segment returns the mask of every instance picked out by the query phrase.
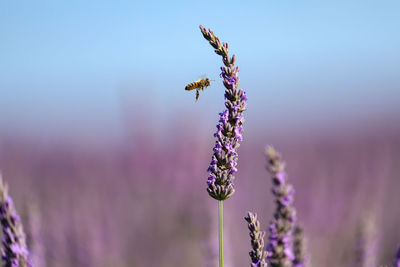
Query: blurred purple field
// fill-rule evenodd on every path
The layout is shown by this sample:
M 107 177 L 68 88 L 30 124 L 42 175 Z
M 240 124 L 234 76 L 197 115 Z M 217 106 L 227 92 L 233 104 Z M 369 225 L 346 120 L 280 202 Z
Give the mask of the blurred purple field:
M 214 138 L 200 135 L 194 128 L 181 126 L 165 132 L 162 140 L 151 130 L 129 136 L 122 145 L 90 146 L 77 142 L 53 144 L 38 143 L 31 140 L 2 135 L 0 139 L 0 164 L 5 181 L 9 184 L 10 193 L 23 220 L 33 261 L 38 266 L 217 266 L 217 202 L 209 197 L 206 191 L 206 169 L 210 159 Z M 367 219 L 372 238 L 372 246 L 376 247 L 376 266 L 387 265 L 392 266 L 400 240 L 400 193 L 400 131 L 395 130 L 379 134 L 361 133 L 351 136 L 338 136 L 330 138 L 305 138 L 294 135 L 290 138 L 271 137 L 261 132 L 256 135 L 245 132 L 244 141 L 239 149 L 239 171 L 235 180 L 236 194 L 225 203 L 225 266 L 248 266 L 250 245 L 246 223 L 243 219 L 248 210 L 257 212 L 263 228 L 267 228 L 274 208 L 270 176 L 265 169 L 264 146 L 270 143 L 281 152 L 287 164 L 288 179 L 296 189 L 295 204 L 299 221 L 304 225 L 312 266 L 357 266 L 357 249 L 360 238 L 360 227 Z

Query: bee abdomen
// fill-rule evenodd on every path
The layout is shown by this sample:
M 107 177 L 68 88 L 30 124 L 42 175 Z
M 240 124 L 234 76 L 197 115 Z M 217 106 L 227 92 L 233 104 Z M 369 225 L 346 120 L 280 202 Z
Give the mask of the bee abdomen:
M 196 88 L 197 87 L 195 82 L 188 84 L 185 88 L 185 90 L 192 90 Z

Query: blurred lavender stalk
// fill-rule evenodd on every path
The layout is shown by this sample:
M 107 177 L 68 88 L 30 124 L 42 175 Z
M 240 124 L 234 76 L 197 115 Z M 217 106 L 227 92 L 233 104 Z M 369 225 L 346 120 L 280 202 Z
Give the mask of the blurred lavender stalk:
M 214 267 L 218 265 L 218 248 L 217 244 L 218 242 L 218 238 L 214 233 L 218 230 L 217 228 L 217 224 L 218 218 L 215 213 L 210 213 L 210 215 L 208 219 L 210 228 L 208 232 L 207 237 L 204 241 L 203 248 L 204 253 L 202 267 Z
M 0 217 L 3 233 L 3 238 L 2 242 L 3 246 L 2 251 L 2 258 L 5 267 L 24 267 L 31 266 L 28 260 L 28 250 L 27 250 L 25 234 L 23 228 L 20 218 L 15 210 L 13 202 L 11 198 L 8 194 L 8 189 L 7 185 L 3 183 L 3 179 L 0 173 Z
M 395 264 L 396 267 L 400 267 L 400 249 L 399 247 L 397 254 Z
M 27 207 L 27 222 L 26 226 L 27 226 L 26 230 L 28 247 L 30 248 L 30 260 L 33 266 L 46 267 L 46 260 L 45 262 L 46 257 L 45 248 L 43 244 L 42 222 L 41 218 L 41 214 L 39 209 L 35 201 L 31 201 Z
M 266 251 L 264 251 L 264 240 L 265 232 L 260 230 L 260 224 L 258 220 L 257 219 L 257 214 L 249 212 L 248 213 L 247 217 L 245 217 L 245 219 L 248 223 L 248 228 L 250 231 L 251 245 L 253 250 L 249 252 L 250 258 L 251 258 L 251 262 L 250 266 L 253 267 L 266 267 L 267 265 L 265 259 L 267 255 Z
M 306 247 L 306 241 L 304 236 L 304 232 L 303 228 L 299 225 L 297 224 L 294 230 L 293 237 L 294 237 L 293 244 L 294 257 L 293 264 L 294 267 L 304 267 L 308 266 L 308 256 L 306 253 L 307 248 Z
M 211 29 L 207 29 L 200 25 L 200 29 L 204 37 L 214 49 L 215 53 L 221 56 L 224 64 L 221 68 L 221 75 L 225 89 L 225 105 L 226 109 L 221 112 L 219 121 L 217 125 L 217 131 L 213 136 L 217 138 L 213 153 L 212 159 L 208 170 L 209 174 L 207 182 L 207 191 L 211 197 L 219 201 L 219 266 L 223 267 L 223 201 L 231 197 L 234 192 L 233 182 L 234 178 L 233 174 L 237 171 L 237 163 L 238 157 L 237 150 L 239 146 L 239 141 L 242 141 L 242 132 L 244 120 L 242 114 L 246 107 L 246 102 L 247 98 L 243 89 L 238 89 L 240 79 L 238 75 L 239 68 L 234 66 L 236 60 L 236 56 L 228 57 L 229 47 L 227 43 L 222 42 L 216 37 Z
M 294 189 L 286 180 L 285 165 L 281 160 L 280 155 L 271 147 L 267 147 L 266 152 L 268 163 L 267 168 L 272 176 L 273 185 L 272 192 L 276 199 L 276 207 L 273 220 L 271 222 L 269 228 L 269 243 L 267 247 L 268 255 L 268 261 L 272 267 L 289 267 L 293 265 L 293 260 L 295 260 L 292 244 L 292 237 L 294 225 L 296 218 L 296 212 L 293 206 Z
M 364 216 L 359 224 L 357 233 L 356 256 L 356 266 L 363 267 L 373 267 L 377 266 L 377 246 L 378 240 L 377 236 L 376 223 L 374 218 L 371 214 L 367 216 Z
M 218 240 L 215 239 L 217 238 L 211 238 L 207 240 L 206 244 L 204 244 L 204 248 L 206 255 L 203 259 L 202 267 L 214 267 L 218 265 L 218 255 L 217 250 L 218 248 L 216 244 L 217 244 Z M 211 235 L 214 236 L 216 235 Z

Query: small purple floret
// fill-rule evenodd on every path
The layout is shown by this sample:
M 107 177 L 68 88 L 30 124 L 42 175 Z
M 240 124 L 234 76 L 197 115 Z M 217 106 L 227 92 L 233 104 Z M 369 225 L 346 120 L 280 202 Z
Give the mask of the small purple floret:
M 222 146 L 220 142 L 218 141 L 217 140 L 215 147 L 214 148 L 214 152 L 217 153 L 221 153 L 222 149 Z
M 215 181 L 215 175 L 211 173 L 210 174 L 208 178 L 207 183 L 209 185 L 214 183 Z
M 243 89 L 242 92 L 243 92 L 241 97 L 241 101 L 247 101 L 248 99 L 246 95 L 246 93 Z
M 220 114 L 219 112 L 220 118 L 219 122 L 226 123 L 228 122 L 229 112 L 227 109 L 222 112 Z
M 222 131 L 221 133 L 222 129 L 222 127 L 219 123 L 217 126 L 216 124 L 217 130 L 217 131 L 218 132 L 214 133 L 214 137 L 221 138 L 222 138 Z

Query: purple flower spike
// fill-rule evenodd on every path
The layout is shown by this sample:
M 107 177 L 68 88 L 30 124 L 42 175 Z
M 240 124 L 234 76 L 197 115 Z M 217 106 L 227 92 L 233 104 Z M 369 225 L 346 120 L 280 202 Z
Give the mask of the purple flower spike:
M 272 176 L 273 185 L 272 192 L 276 199 L 276 207 L 273 220 L 271 221 L 269 231 L 270 232 L 269 239 L 269 244 L 267 248 L 268 254 L 268 261 L 272 267 L 290 267 L 294 265 L 296 257 L 292 245 L 292 236 L 296 219 L 296 213 L 293 204 L 294 191 L 292 186 L 286 182 L 286 174 L 284 169 L 285 165 L 281 160 L 280 155 L 271 147 L 267 147 L 266 152 L 267 160 L 268 164 L 267 168 Z
M 400 267 L 400 247 L 399 250 L 398 250 L 395 264 L 396 267 Z
M 207 191 L 211 197 L 217 200 L 225 200 L 232 196 L 234 192 L 233 183 L 234 178 L 233 174 L 237 172 L 236 161 L 238 156 L 237 151 L 239 143 L 243 139 L 242 134 L 242 126 L 244 122 L 242 113 L 246 108 L 246 102 L 247 98 L 243 89 L 238 89 L 240 79 L 238 75 L 239 68 L 235 66 L 236 56 L 229 57 L 228 52 L 228 44 L 220 41 L 214 34 L 212 30 L 199 26 L 204 37 L 210 44 L 214 48 L 216 53 L 222 57 L 224 66 L 221 66 L 221 72 L 220 76 L 226 89 L 224 95 L 226 100 L 225 105 L 226 109 L 219 114 L 220 116 L 217 126 L 217 132 L 213 135 L 218 139 L 213 151 L 214 151 L 213 157 L 217 159 L 217 163 L 216 168 L 212 167 L 208 168 L 209 173 L 211 173 L 215 176 L 215 180 L 211 184 L 209 179 L 207 182 Z
M 261 231 L 260 228 L 260 224 L 258 220 L 257 219 L 257 214 L 249 212 L 248 213 L 247 217 L 245 217 L 245 219 L 248 223 L 248 228 L 250 231 L 250 235 L 252 248 L 253 250 L 249 252 L 249 253 L 251 260 L 251 267 L 266 267 L 267 265 L 266 261 L 265 260 L 267 256 L 267 252 L 265 251 L 264 250 L 264 240 L 265 232 Z
M 28 259 L 28 250 L 27 250 L 25 234 L 19 217 L 15 210 L 12 199 L 8 194 L 8 190 L 7 185 L 4 184 L 0 173 L 0 219 L 3 232 L 3 237 L 2 241 L 3 245 L 2 254 L 2 259 L 5 267 L 32 267 Z

